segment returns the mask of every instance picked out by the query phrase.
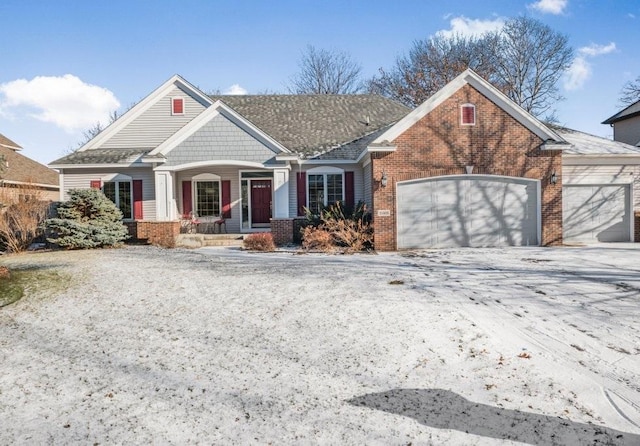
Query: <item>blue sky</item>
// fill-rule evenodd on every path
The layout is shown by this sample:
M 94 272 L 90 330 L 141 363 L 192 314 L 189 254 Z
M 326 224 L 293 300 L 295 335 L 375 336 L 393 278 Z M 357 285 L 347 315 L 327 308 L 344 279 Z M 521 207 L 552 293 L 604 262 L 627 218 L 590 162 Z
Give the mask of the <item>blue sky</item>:
M 624 83 L 640 75 L 640 0 L 447 0 L 359 1 L 331 0 L 225 0 L 146 0 L 58 1 L 2 0 L 0 7 L 3 29 L 0 45 L 0 132 L 24 147 L 23 154 L 46 164 L 78 146 L 83 131 L 99 120 L 107 122 L 110 110 L 124 111 L 176 73 L 205 91 L 264 93 L 284 92 L 306 45 L 347 52 L 362 66 L 364 78 L 372 77 L 380 67 L 391 68 L 397 56 L 408 52 L 413 42 L 441 32 L 475 33 L 498 27 L 507 18 L 528 14 L 567 35 L 577 57 L 571 73 L 559 85 L 566 100 L 557 105 L 560 124 L 601 136 L 611 137 L 611 129 L 599 123 L 619 110 L 619 93 Z

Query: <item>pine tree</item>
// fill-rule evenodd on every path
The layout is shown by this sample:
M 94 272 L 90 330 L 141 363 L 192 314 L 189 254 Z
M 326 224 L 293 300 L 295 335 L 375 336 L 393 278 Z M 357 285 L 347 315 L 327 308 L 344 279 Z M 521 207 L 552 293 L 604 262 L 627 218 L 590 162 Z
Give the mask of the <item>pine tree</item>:
M 128 230 L 122 223 L 122 214 L 115 204 L 104 195 L 99 189 L 76 189 L 69 192 L 69 200 L 61 204 L 57 210 L 58 217 L 46 220 L 47 229 L 55 235 L 47 240 L 61 247 L 73 249 L 93 248 L 120 245 L 128 236 Z

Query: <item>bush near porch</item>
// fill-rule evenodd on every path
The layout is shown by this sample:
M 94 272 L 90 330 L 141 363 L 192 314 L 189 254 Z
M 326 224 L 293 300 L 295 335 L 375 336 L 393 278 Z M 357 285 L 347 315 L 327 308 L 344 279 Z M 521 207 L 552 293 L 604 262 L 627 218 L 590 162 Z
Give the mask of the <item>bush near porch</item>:
M 370 214 L 365 203 L 360 202 L 352 209 L 345 209 L 344 204 L 340 201 L 322 210 L 319 215 L 312 214 L 309 209 L 305 209 L 307 224 L 302 231 L 302 245 L 305 250 L 318 250 L 326 252 L 340 251 L 346 253 L 366 251 L 373 249 L 373 232 L 370 221 Z

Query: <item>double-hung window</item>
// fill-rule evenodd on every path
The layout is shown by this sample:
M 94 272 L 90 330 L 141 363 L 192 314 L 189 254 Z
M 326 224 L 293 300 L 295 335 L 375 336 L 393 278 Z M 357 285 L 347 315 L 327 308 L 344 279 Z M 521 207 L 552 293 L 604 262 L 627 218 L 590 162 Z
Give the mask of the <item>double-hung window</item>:
M 344 200 L 344 174 L 340 169 L 332 168 L 324 172 L 317 169 L 311 169 L 308 173 L 308 206 L 310 211 L 315 214 L 319 214 L 324 207 L 329 206 L 339 201 Z
M 131 181 L 110 181 L 103 183 L 103 192 L 105 196 L 115 203 L 122 213 L 123 215 L 123 219 L 133 219 L 132 210 L 132 186 Z

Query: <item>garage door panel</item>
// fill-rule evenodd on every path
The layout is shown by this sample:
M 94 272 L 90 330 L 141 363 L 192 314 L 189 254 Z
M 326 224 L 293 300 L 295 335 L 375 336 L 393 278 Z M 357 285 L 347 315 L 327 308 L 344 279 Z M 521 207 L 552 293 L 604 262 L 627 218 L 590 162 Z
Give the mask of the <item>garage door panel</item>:
M 564 238 L 566 242 L 622 242 L 631 240 L 631 220 L 630 185 L 566 185 L 563 189 L 563 216 Z
M 537 182 L 532 180 L 497 177 L 481 177 L 463 176 L 398 184 L 398 248 L 443 247 L 472 246 L 478 247 L 516 245 L 538 245 L 537 211 L 538 207 Z

